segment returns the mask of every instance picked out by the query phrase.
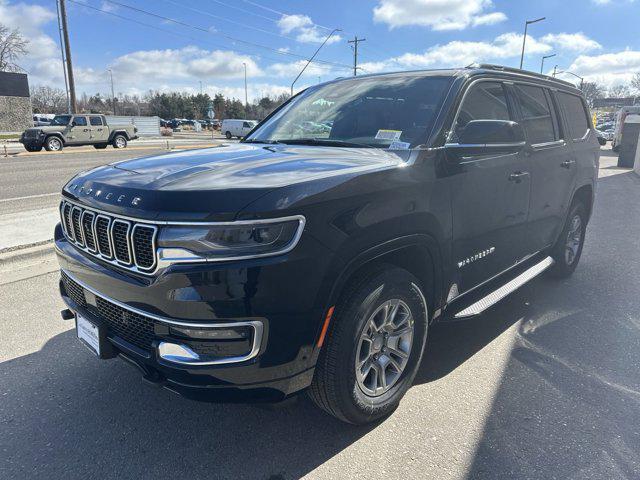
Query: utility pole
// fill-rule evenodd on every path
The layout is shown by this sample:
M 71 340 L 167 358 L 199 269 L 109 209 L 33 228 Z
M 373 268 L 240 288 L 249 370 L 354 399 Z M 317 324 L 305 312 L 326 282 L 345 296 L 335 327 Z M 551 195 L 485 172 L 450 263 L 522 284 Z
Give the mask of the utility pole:
M 243 62 L 244 70 L 244 77 L 245 97 L 245 106 L 247 109 L 248 105 L 248 101 L 247 84 L 247 66 L 245 62 Z
M 357 74 L 357 65 L 358 47 L 358 43 L 361 42 L 366 41 L 366 38 L 358 39 L 357 34 L 355 37 L 354 35 L 354 40 L 349 40 L 348 43 L 353 43 L 354 45 L 354 60 L 353 75 L 356 76 Z
M 557 69 L 558 65 L 556 65 L 554 66 L 553 75 L 551 76 L 556 77 Z
M 112 95 L 112 100 L 113 114 L 115 117 L 116 113 L 116 107 L 115 100 L 114 87 L 112 70 L 110 69 L 108 69 L 108 71 L 110 75 L 111 91 Z
M 64 44 L 63 40 L 60 13 L 60 7 L 58 2 L 56 2 L 57 11 L 58 29 L 60 45 L 61 51 L 60 49 L 62 63 L 63 73 L 65 85 L 65 89 L 67 102 L 67 113 L 71 113 L 71 106 L 69 92 L 68 82 L 67 77 L 66 62 L 64 52 Z
M 75 85 L 72 64 L 70 43 L 69 40 L 67 20 L 66 13 L 65 0 L 59 0 L 62 29 L 67 68 L 67 72 L 70 96 L 70 113 L 76 113 L 76 100 Z

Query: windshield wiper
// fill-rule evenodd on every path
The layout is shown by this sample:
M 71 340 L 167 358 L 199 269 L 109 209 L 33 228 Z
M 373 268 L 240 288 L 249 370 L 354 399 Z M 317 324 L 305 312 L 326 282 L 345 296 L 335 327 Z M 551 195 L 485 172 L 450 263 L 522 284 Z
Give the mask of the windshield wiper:
M 292 139 L 279 139 L 278 143 L 284 144 L 297 145 L 311 145 L 332 146 L 345 147 L 366 148 L 370 147 L 369 145 L 360 143 L 350 142 L 335 139 L 315 138 L 294 138 Z
M 248 140 L 243 140 L 239 143 L 246 143 L 265 144 L 275 144 L 282 143 L 276 140 L 262 140 L 254 139 L 250 139 Z

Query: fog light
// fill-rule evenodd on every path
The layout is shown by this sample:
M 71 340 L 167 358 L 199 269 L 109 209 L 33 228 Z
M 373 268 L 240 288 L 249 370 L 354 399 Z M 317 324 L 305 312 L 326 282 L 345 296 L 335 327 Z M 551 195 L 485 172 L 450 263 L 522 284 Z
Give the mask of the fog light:
M 158 353 L 161 358 L 171 362 L 178 362 L 176 363 L 199 361 L 200 359 L 199 355 L 197 354 L 187 346 L 183 345 L 165 342 L 161 342 L 158 347 Z
M 250 338 L 253 328 L 248 326 L 243 326 L 219 328 L 200 328 L 180 327 L 171 325 L 170 328 L 170 334 L 194 339 L 211 340 L 242 340 Z

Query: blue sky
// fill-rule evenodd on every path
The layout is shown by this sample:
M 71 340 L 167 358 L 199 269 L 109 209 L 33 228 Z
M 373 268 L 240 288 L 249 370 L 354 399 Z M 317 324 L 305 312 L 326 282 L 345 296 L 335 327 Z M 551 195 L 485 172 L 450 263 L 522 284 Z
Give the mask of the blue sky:
M 548 73 L 556 66 L 610 86 L 629 81 L 634 72 L 640 72 L 640 38 L 638 31 L 640 0 L 538 0 L 534 2 L 490 0 L 330 0 L 314 1 L 288 0 L 117 0 L 122 5 L 106 0 L 67 0 L 74 65 L 79 92 L 109 92 L 107 68 L 112 68 L 117 93 L 143 93 L 151 89 L 196 92 L 202 88 L 211 94 L 219 91 L 238 98 L 244 97 L 244 63 L 247 67 L 250 98 L 286 91 L 308 57 L 333 28 L 342 28 L 325 46 L 317 58 L 323 63 L 313 63 L 297 84 L 297 88 L 352 73 L 353 52 L 347 41 L 355 35 L 366 38 L 358 50 L 361 73 L 460 66 L 479 61 L 518 66 L 524 20 L 545 16 L 547 20 L 530 26 L 524 68 L 539 71 L 542 55 L 558 54 L 544 65 Z M 29 56 L 20 63 L 30 74 L 31 85 L 63 86 L 54 0 L 24 1 L 0 0 L 0 23 L 19 29 L 31 40 Z M 126 6 L 154 13 L 154 17 Z

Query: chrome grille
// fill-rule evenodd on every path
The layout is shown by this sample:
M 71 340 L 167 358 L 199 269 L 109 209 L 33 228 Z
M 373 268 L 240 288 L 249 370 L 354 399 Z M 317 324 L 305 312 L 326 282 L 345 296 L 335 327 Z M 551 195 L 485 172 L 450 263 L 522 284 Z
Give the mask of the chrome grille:
M 158 230 L 156 226 L 123 219 L 116 216 L 77 205 L 65 200 L 61 203 L 60 212 L 63 230 L 66 238 L 79 249 L 118 267 L 146 274 L 153 272 L 157 264 L 156 241 Z

